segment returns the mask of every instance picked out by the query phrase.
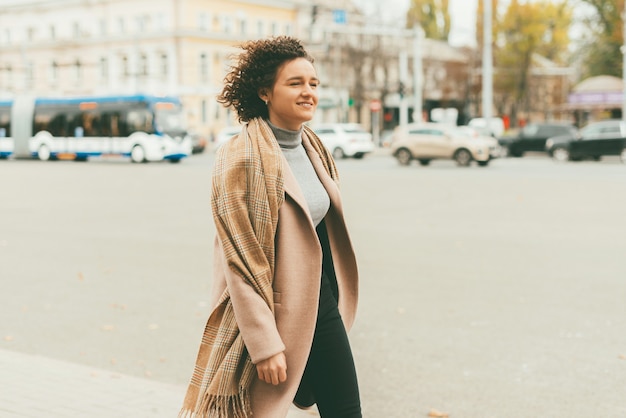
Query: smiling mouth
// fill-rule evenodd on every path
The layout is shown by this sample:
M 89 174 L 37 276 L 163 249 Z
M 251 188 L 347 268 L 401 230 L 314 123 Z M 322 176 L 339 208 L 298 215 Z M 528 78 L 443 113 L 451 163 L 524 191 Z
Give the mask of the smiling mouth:
M 314 106 L 313 103 L 300 103 L 297 105 L 307 107 L 312 107 Z

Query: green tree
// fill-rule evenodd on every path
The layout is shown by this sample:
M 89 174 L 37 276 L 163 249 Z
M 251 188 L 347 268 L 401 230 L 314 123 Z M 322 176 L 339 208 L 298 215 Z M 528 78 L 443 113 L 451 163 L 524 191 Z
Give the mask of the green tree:
M 522 2 L 518 0 L 511 0 L 503 14 L 499 13 L 497 0 L 491 0 L 493 9 L 494 101 L 499 113 L 510 113 L 511 118 L 515 122 L 518 110 L 529 108 L 529 86 L 530 74 L 535 55 L 539 55 L 559 63 L 564 63 L 567 59 L 569 40 L 568 32 L 572 19 L 572 10 L 567 0 L 554 1 L 542 0 Z M 483 20 L 483 0 L 479 0 L 477 11 L 477 24 L 481 25 Z M 477 39 L 479 46 L 482 42 L 482 29 L 476 33 L 481 37 Z
M 583 22 L 588 30 L 589 35 L 585 41 L 580 51 L 582 56 L 583 76 L 587 77 L 599 75 L 611 75 L 619 77 L 622 75 L 622 53 L 620 49 L 624 42 L 622 15 L 624 8 L 624 0 L 580 0 L 589 5 L 594 10 L 593 14 L 585 18 Z
M 406 28 L 412 28 L 415 24 L 419 24 L 424 31 L 426 38 L 447 41 L 449 36 L 451 25 L 450 15 L 448 9 L 449 0 L 411 0 L 410 6 L 406 18 Z

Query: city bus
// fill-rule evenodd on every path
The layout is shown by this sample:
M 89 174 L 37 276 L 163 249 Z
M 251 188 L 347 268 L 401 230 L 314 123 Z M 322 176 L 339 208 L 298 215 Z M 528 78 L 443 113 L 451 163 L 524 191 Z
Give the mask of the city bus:
M 6 158 L 11 155 L 12 151 L 13 145 L 11 137 L 11 113 L 12 101 L 0 100 L 0 158 Z
M 126 96 L 97 96 L 66 98 L 17 98 L 11 102 L 0 102 L 0 157 L 26 155 L 44 161 L 59 159 L 69 159 L 84 161 L 90 157 L 109 156 L 127 157 L 134 163 L 168 160 L 175 163 L 192 154 L 192 143 L 185 127 L 185 116 L 180 102 L 177 98 L 142 95 Z M 18 126 L 27 127 L 19 132 Z M 25 152 L 19 153 L 19 146 Z

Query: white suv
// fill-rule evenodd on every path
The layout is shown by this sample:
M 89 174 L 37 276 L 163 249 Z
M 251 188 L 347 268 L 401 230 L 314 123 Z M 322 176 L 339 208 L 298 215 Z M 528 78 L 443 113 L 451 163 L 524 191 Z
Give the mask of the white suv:
M 329 123 L 312 126 L 312 128 L 332 154 L 335 159 L 348 158 L 346 157 L 361 158 L 374 150 L 374 145 L 371 133 L 367 132 L 360 124 L 354 123 Z
M 433 159 L 452 159 L 460 166 L 469 166 L 472 161 L 476 161 L 478 165 L 483 166 L 487 165 L 496 151 L 493 139 L 486 140 L 480 137 L 473 137 L 457 127 L 438 123 L 419 123 L 396 127 L 392 136 L 391 153 L 403 165 L 408 165 L 413 160 L 417 160 L 422 165 L 428 165 Z

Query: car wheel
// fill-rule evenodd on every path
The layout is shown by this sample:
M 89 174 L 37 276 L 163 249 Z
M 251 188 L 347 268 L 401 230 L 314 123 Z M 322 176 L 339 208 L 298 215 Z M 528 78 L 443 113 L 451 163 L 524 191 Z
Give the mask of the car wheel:
M 361 159 L 363 158 L 365 154 L 363 153 L 357 153 L 352 157 L 355 159 Z
M 470 153 L 467 149 L 458 149 L 454 155 L 454 159 L 456 162 L 458 166 L 462 166 L 466 167 L 469 166 L 472 160 L 472 157 Z
M 429 165 L 431 161 L 432 160 L 426 159 L 420 159 L 418 160 L 420 165 L 425 166 Z
M 337 147 L 333 150 L 332 154 L 334 159 L 341 159 L 345 158 L 345 154 L 342 148 L 338 147 Z
M 477 164 L 482 167 L 484 167 L 488 165 L 489 164 L 489 160 L 485 160 L 487 161 L 478 161 Z
M 132 148 L 131 153 L 131 161 L 134 163 L 142 163 L 146 161 L 145 156 L 145 152 L 143 148 L 139 145 L 136 145 Z
M 561 147 L 557 147 L 559 148 L 554 149 L 552 153 L 552 156 L 555 161 L 560 162 L 566 162 L 570 160 L 570 153 L 568 149 Z
M 175 164 L 180 162 L 181 160 L 178 158 L 171 158 L 173 159 L 169 159 L 170 163 L 171 163 Z
M 591 158 L 595 161 L 601 161 L 602 156 L 601 158 L 601 156 L 596 156 L 598 155 L 594 156 Z
M 405 166 L 409 165 L 413 157 L 411 153 L 408 149 L 404 148 L 400 148 L 396 153 L 396 158 L 400 164 Z
M 51 153 L 49 147 L 44 144 L 39 147 L 38 152 L 38 156 L 39 160 L 44 161 L 49 161 L 51 158 Z

